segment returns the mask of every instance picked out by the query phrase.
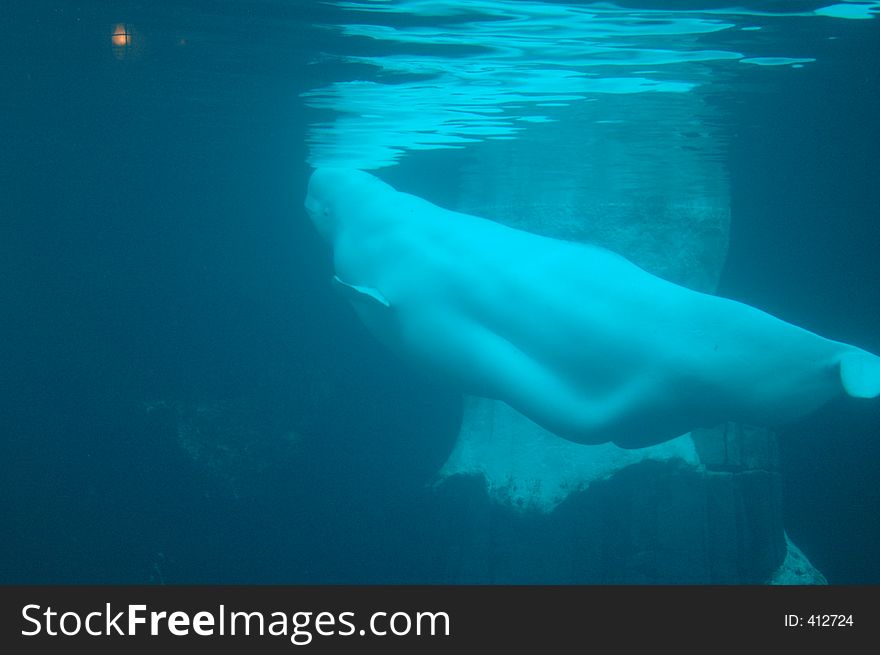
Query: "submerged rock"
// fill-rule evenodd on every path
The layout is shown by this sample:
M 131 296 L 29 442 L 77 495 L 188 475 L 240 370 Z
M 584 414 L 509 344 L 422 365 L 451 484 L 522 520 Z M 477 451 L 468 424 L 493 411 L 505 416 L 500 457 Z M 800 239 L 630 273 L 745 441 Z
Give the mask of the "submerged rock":
M 786 558 L 777 570 L 773 573 L 768 582 L 774 585 L 824 585 L 828 584 L 824 575 L 813 566 L 806 557 L 792 542 L 786 533 L 785 537 L 787 547 Z
M 562 501 L 551 506 L 533 501 L 542 498 L 541 479 L 533 477 L 529 485 L 510 477 L 515 492 L 507 495 L 490 485 L 485 472 L 445 474 L 437 482 L 438 549 L 436 578 L 448 583 L 487 584 L 825 584 L 824 579 L 786 536 L 783 525 L 781 476 L 775 464 L 775 436 L 770 432 L 729 425 L 697 435 L 696 441 L 724 441 L 741 463 L 694 462 L 675 456 L 662 460 L 646 460 L 625 466 L 568 493 Z M 531 489 L 533 502 L 524 501 Z

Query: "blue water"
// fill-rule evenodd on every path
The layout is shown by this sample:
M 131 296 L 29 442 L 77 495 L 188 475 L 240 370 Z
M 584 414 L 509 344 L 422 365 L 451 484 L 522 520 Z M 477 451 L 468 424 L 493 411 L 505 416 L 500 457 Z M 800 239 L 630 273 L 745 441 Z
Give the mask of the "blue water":
M 750 10 L 727 11 L 724 1 L 630 1 L 612 5 L 533 3 L 521 19 L 537 36 L 525 47 L 506 53 L 499 9 L 517 2 L 484 2 L 472 14 L 368 12 L 321 3 L 285 1 L 109 3 L 56 0 L 0 6 L 0 303 L 4 317 L 0 327 L 0 582 L 443 582 L 430 480 L 451 451 L 461 416 L 460 398 L 388 357 L 329 290 L 331 259 L 301 208 L 311 163 L 351 159 L 436 202 L 453 202 L 482 148 L 511 140 L 527 150 L 574 111 L 580 120 L 563 129 L 588 131 L 594 144 L 615 141 L 643 165 L 678 147 L 697 191 L 717 182 L 730 191 L 730 246 L 717 290 L 834 338 L 880 353 L 880 157 L 880 68 L 880 24 L 872 3 L 796 2 L 744 3 Z M 839 401 L 780 431 L 786 531 L 832 583 L 880 583 L 878 487 L 880 404 Z M 558 12 L 586 13 L 591 5 L 606 27 L 586 51 Z M 639 170 L 615 172 L 623 190 L 665 191 L 669 183 Z M 353 97 L 329 92 L 335 84 L 358 82 L 367 125 L 343 120 Z M 406 40 L 382 40 L 350 33 L 342 25 L 394 25 Z M 567 150 L 539 172 L 543 180 L 560 180 L 577 151 Z M 567 76 L 588 69 L 590 85 Z M 601 173 L 604 160 L 591 156 L 587 166 Z

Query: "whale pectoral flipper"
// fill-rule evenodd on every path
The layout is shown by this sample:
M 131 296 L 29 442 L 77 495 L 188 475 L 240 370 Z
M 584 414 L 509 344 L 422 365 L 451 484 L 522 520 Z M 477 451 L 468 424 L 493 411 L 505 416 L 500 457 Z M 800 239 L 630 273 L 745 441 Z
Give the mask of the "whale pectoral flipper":
M 364 301 L 371 303 L 377 303 L 386 308 L 390 308 L 390 303 L 377 289 L 369 287 L 354 285 L 345 282 L 337 276 L 333 276 L 333 285 L 347 298 L 353 302 Z
M 880 357 L 861 351 L 855 350 L 844 354 L 840 360 L 840 373 L 842 385 L 849 396 L 859 398 L 873 398 L 880 395 Z

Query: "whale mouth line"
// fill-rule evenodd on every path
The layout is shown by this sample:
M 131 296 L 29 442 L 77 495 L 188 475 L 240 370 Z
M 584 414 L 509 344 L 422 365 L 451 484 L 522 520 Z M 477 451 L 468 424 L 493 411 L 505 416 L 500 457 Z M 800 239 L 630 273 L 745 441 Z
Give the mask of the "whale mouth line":
M 306 197 L 304 204 L 306 211 L 313 220 L 320 211 L 320 204 L 310 193 Z

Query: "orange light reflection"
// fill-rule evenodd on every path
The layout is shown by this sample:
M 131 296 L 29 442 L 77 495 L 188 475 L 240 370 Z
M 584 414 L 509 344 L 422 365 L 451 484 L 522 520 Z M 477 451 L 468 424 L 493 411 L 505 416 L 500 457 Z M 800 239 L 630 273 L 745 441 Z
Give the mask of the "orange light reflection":
M 112 42 L 114 46 L 122 47 L 129 46 L 131 42 L 131 34 L 124 24 L 117 24 L 114 29 L 112 37 Z

